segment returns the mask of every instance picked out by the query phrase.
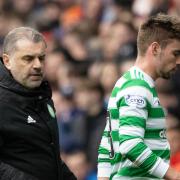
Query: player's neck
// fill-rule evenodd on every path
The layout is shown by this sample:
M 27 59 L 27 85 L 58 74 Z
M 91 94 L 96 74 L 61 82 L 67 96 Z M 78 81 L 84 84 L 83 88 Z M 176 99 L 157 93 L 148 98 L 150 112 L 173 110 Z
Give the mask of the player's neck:
M 144 57 L 138 56 L 136 60 L 135 65 L 136 66 L 146 73 L 147 74 L 154 80 L 156 80 L 158 78 L 156 74 L 156 72 L 151 59 L 149 59 L 146 57 Z

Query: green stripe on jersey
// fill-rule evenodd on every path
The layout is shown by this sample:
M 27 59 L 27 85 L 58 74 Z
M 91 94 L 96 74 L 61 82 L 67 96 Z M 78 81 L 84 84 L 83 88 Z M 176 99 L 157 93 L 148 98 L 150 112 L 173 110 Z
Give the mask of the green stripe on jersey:
M 155 90 L 154 88 L 149 88 L 151 87 L 147 84 L 148 83 L 140 79 L 132 79 L 134 80 L 127 81 L 123 84 L 125 85 L 122 85 L 121 89 L 120 87 L 121 90 L 129 87 L 138 86 L 146 88 L 148 90 L 153 94 Z
M 161 150 L 153 150 L 153 154 L 154 152 L 155 154 L 163 159 L 168 160 L 170 159 L 170 150 L 168 149 L 163 151 Z
M 112 120 L 113 119 L 119 119 L 119 110 L 117 109 L 109 109 L 110 115 Z
M 112 137 L 113 141 L 119 141 L 119 132 L 117 131 L 112 131 L 111 133 L 107 131 L 104 131 L 103 136 L 108 137 L 106 138 L 111 137 Z
M 130 71 L 126 72 L 123 76 L 124 78 L 128 80 L 131 79 Z
M 151 108 L 151 110 L 149 112 L 149 118 L 164 118 L 165 117 L 165 113 L 162 107 L 157 107 L 159 108 Z
M 129 117 L 131 116 L 128 116 L 124 117 L 120 117 L 120 126 L 135 126 L 145 128 L 146 127 L 146 123 L 145 119 L 138 117 L 133 116 Z
M 99 153 L 102 154 L 109 154 L 109 151 L 106 149 L 100 146 L 98 150 Z
M 166 134 L 165 129 L 146 129 L 146 131 L 144 137 L 144 138 L 149 139 L 166 139 Z
M 114 175 L 117 174 L 120 176 L 133 177 L 145 177 L 156 178 L 156 177 L 151 175 L 147 172 L 144 171 L 144 169 L 136 167 L 126 167 L 122 168 L 118 171 L 120 172 L 114 173 Z
M 117 93 L 121 90 L 120 89 L 119 87 L 114 87 L 114 88 L 111 94 L 111 97 L 116 97 Z
M 126 155 L 128 158 L 129 159 L 133 162 L 135 161 L 140 154 L 142 154 L 142 153 L 147 147 L 143 144 L 145 143 L 141 142 L 139 143 L 126 154 Z

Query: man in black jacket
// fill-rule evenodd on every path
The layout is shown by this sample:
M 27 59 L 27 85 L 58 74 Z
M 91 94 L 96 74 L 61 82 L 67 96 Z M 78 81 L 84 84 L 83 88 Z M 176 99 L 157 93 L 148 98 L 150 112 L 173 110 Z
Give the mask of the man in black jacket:
M 42 34 L 31 28 L 25 27 L 22 27 L 11 30 L 4 39 L 2 59 L 0 61 L 0 180 L 75 180 L 76 178 L 60 158 L 59 150 L 57 125 L 55 111 L 51 97 L 51 90 L 48 84 L 44 79 L 45 50 L 47 46 Z

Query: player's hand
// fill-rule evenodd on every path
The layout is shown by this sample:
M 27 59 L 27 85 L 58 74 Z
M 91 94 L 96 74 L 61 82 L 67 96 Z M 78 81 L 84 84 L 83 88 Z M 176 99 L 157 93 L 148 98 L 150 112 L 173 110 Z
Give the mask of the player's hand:
M 180 173 L 174 170 L 173 168 L 169 167 L 164 177 L 166 180 L 180 180 Z

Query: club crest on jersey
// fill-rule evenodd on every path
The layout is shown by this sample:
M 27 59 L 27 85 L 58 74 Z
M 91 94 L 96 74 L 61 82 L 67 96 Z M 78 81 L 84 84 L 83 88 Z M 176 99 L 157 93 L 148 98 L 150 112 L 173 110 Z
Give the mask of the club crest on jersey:
M 54 117 L 55 119 L 55 113 L 52 107 L 48 104 L 47 105 L 47 106 L 49 113 L 53 119 Z
M 130 106 L 141 108 L 144 108 L 146 106 L 146 102 L 144 98 L 142 96 L 134 95 L 126 95 L 125 98 L 125 103 Z

